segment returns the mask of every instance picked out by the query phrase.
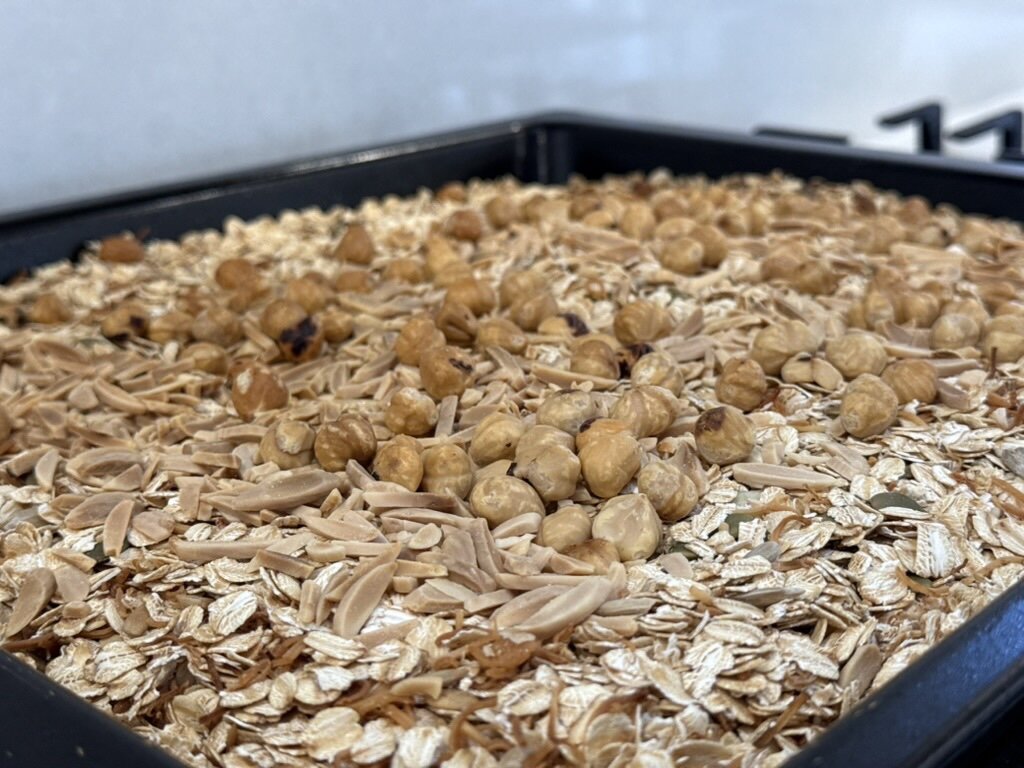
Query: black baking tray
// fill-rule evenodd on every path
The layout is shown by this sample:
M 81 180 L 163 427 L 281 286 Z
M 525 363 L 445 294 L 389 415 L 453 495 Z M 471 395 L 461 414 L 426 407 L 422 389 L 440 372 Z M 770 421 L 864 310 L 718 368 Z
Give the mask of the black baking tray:
M 766 173 L 777 169 L 797 176 L 843 182 L 866 180 L 880 187 L 952 204 L 967 212 L 1024 220 L 1024 167 L 865 150 L 837 144 L 636 123 L 567 113 L 551 113 L 239 174 L 162 187 L 0 218 L 0 278 L 8 279 L 39 265 L 76 257 L 85 242 L 127 229 L 154 238 L 175 238 L 190 230 L 219 227 L 228 215 L 248 218 L 311 206 L 352 205 L 367 197 L 411 194 L 423 187 L 436 188 L 448 181 L 513 175 L 526 182 L 562 183 L 573 173 L 591 177 L 663 167 L 682 174 Z M 1024 585 L 1015 586 L 788 762 L 789 768 L 862 768 L 1001 766 L 1023 765 L 1015 739 L 1024 723 Z M 115 768 L 123 765 L 176 766 L 181 765 L 110 718 L 6 654 L 0 652 L 0 766 Z

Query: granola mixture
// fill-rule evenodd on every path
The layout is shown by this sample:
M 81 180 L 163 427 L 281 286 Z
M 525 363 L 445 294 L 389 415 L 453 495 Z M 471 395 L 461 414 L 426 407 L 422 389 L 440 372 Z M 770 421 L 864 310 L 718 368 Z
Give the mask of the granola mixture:
M 709 180 L 658 173 L 549 187 L 477 181 L 344 209 L 294 211 L 146 244 L 124 234 L 90 245 L 79 262 L 55 264 L 0 290 L 0 633 L 4 648 L 193 766 L 429 765 L 776 766 L 1019 579 L 1024 561 L 1024 401 L 1018 401 L 1024 341 L 1024 237 L 1021 227 L 857 185 L 809 183 L 778 175 Z

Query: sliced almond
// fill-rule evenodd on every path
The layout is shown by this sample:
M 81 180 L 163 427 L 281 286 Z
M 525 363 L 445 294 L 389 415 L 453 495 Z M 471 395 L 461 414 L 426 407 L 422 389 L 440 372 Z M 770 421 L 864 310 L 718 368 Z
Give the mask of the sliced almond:
M 737 463 L 732 466 L 733 478 L 738 482 L 753 488 L 778 487 L 790 490 L 824 490 L 843 485 L 842 480 L 810 470 L 795 467 L 758 463 Z
M 116 504 L 109 512 L 103 525 L 103 551 L 107 556 L 112 557 L 119 555 L 123 546 L 128 530 L 135 504 L 132 499 L 124 499 Z
M 394 562 L 380 564 L 358 579 L 348 590 L 335 608 L 333 627 L 336 634 L 342 637 L 351 638 L 357 635 L 386 592 L 398 565 Z
M 4 631 L 4 637 L 9 638 L 18 634 L 34 620 L 43 610 L 55 593 L 57 583 L 53 572 L 46 568 L 38 568 L 28 572 L 22 582 Z

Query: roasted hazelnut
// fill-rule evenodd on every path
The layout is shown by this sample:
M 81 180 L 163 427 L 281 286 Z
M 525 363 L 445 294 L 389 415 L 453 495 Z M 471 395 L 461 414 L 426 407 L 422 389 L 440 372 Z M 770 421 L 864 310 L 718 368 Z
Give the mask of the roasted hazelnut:
M 458 348 L 450 346 L 435 346 L 424 350 L 420 358 L 419 371 L 424 390 L 435 399 L 440 400 L 450 395 L 461 396 L 472 381 L 474 367 L 471 358 Z
M 896 316 L 897 322 L 919 328 L 929 328 L 939 316 L 940 302 L 934 295 L 921 291 L 900 293 L 896 305 Z
M 313 457 L 313 446 L 316 434 L 312 428 L 304 422 L 289 420 L 284 420 L 276 423 L 266 432 L 260 442 L 259 452 L 263 461 L 275 463 L 282 470 L 292 469 L 311 464 Z
M 768 383 L 761 365 L 752 359 L 732 358 L 725 363 L 715 385 L 715 396 L 719 402 L 747 411 L 757 408 L 764 400 L 768 387 Z
M 350 269 L 340 271 L 335 279 L 334 287 L 338 291 L 344 293 L 369 293 L 375 288 L 375 281 L 373 273 L 365 269 Z
M 433 319 L 426 315 L 417 315 L 410 318 L 399 333 L 394 344 L 394 350 L 399 362 L 408 365 L 419 365 L 422 354 L 428 349 L 444 346 L 446 342 L 445 336 L 436 326 Z
M 260 283 L 259 273 L 255 265 L 243 258 L 229 258 L 220 262 L 215 271 L 214 278 L 219 287 L 229 290 L 245 289 Z
M 439 235 L 431 235 L 427 240 L 425 246 L 425 262 L 428 274 L 431 278 L 435 278 L 445 270 L 454 265 L 461 265 L 468 271 L 469 267 L 462 259 L 450 241 Z
M 465 305 L 453 300 L 446 300 L 439 309 L 434 320 L 436 326 L 443 334 L 449 343 L 465 346 L 472 345 L 478 329 L 476 317 Z
M 780 372 L 780 377 L 784 382 L 792 384 L 808 384 L 814 382 L 814 372 L 813 365 L 815 358 L 805 353 L 801 353 L 790 358 L 783 366 Z
M 888 253 L 892 245 L 903 239 L 905 235 L 904 228 L 897 219 L 891 216 L 876 216 L 854 232 L 854 240 L 855 246 L 865 253 L 872 254 Z
M 521 436 L 517 444 L 514 460 L 517 464 L 522 465 L 527 463 L 549 446 L 556 445 L 572 450 L 574 446 L 574 436 L 554 427 L 545 425 L 535 425 L 527 429 Z
M 565 555 L 592 565 L 598 574 L 606 574 L 612 565 L 620 561 L 617 548 L 613 543 L 604 539 L 592 539 L 573 545 L 564 550 Z
M 276 375 L 264 366 L 251 362 L 244 362 L 233 375 L 231 385 L 231 398 L 237 412 L 244 420 L 249 421 L 259 412 L 282 408 L 288 403 L 289 393 Z
M 937 396 L 937 374 L 935 368 L 928 361 L 919 359 L 906 359 L 896 361 L 888 365 L 881 375 L 881 379 L 894 391 L 900 404 L 904 404 L 915 400 L 923 404 L 931 404 Z
M 999 233 L 990 222 L 972 217 L 965 217 L 961 223 L 960 230 L 956 238 L 957 242 L 970 252 L 975 253 L 994 253 L 995 245 L 999 238 Z
M 572 450 L 562 445 L 549 445 L 544 447 L 526 463 L 517 465 L 516 475 L 529 483 L 545 502 L 557 501 L 570 498 L 575 493 L 581 472 L 580 460 Z
M 445 222 L 444 229 L 445 233 L 458 240 L 475 242 L 482 236 L 483 224 L 481 217 L 475 211 L 465 209 L 453 212 Z
M 721 231 L 712 226 L 706 225 L 695 226 L 688 235 L 702 244 L 703 250 L 703 265 L 710 267 L 717 267 L 724 261 L 728 253 L 728 241 Z
M 445 202 L 464 203 L 467 198 L 467 194 L 465 184 L 459 181 L 452 181 L 445 184 L 435 192 L 435 199 L 439 202 Z
M 1024 335 L 1024 318 L 1014 315 L 999 315 L 988 320 L 984 325 L 984 334 L 988 335 L 995 332 L 1006 333 L 1018 335 Z
M 743 461 L 748 458 L 755 444 L 754 424 L 737 408 L 727 405 L 717 407 L 704 412 L 697 420 L 694 430 L 694 434 L 697 450 L 701 457 L 710 464 L 725 465 Z
M 676 216 L 661 220 L 654 230 L 654 238 L 665 242 L 676 240 L 682 238 L 687 238 L 689 234 L 696 225 L 693 220 L 682 216 Z M 701 245 L 701 261 L 703 264 L 703 245 Z
M 659 435 L 671 425 L 680 411 L 678 399 L 668 390 L 654 385 L 643 385 L 628 390 L 617 401 L 611 411 L 610 416 L 627 424 L 634 435 L 640 438 Z
M 385 266 L 382 274 L 384 281 L 405 283 L 414 285 L 425 282 L 428 277 L 426 266 L 423 260 L 411 256 L 389 260 Z
M 208 307 L 198 314 L 192 324 L 191 335 L 198 341 L 209 342 L 225 348 L 230 346 L 241 339 L 243 335 L 241 322 L 237 314 L 222 306 L 214 304 Z
M 1000 305 L 996 310 L 996 316 L 1001 316 L 1010 315 L 1018 317 L 1024 317 L 1024 302 L 1021 301 L 1011 300 Z
M 542 519 L 538 535 L 538 543 L 543 546 L 548 546 L 559 552 L 563 552 L 590 539 L 592 526 L 590 518 L 586 511 L 578 506 L 565 506 Z
M 526 429 L 521 419 L 508 413 L 492 413 L 477 425 L 469 446 L 469 455 L 477 465 L 483 466 L 502 459 L 511 459 L 515 456 L 518 443 Z
M 544 320 L 558 313 L 558 307 L 557 302 L 549 289 L 545 288 L 536 293 L 525 295 L 513 303 L 509 309 L 510 318 L 522 329 L 528 331 L 535 331 Z
M 674 523 L 688 516 L 695 508 L 698 498 L 697 488 L 693 481 L 676 465 L 663 461 L 654 461 L 645 466 L 637 476 L 637 485 L 639 492 L 647 496 L 660 518 L 665 522 Z
M 1024 335 L 1002 330 L 994 330 L 986 333 L 981 344 L 981 350 L 986 359 L 990 359 L 998 363 L 1004 363 L 1015 362 L 1024 356 Z
M 834 293 L 838 285 L 838 277 L 829 263 L 819 258 L 810 260 L 794 274 L 790 282 L 797 291 L 811 295 L 826 295 Z
M 626 561 L 647 559 L 656 551 L 662 537 L 662 525 L 656 511 L 649 499 L 643 493 L 635 493 L 608 499 L 593 520 L 592 529 L 595 538 L 607 540 L 615 546 L 620 560 Z
M 424 472 L 421 448 L 416 440 L 404 435 L 400 435 L 393 440 L 387 443 L 378 450 L 373 463 L 373 470 L 381 481 L 396 483 L 411 491 L 416 491 L 421 483 Z
M 136 263 L 143 260 L 145 253 L 144 247 L 134 235 L 126 234 L 104 238 L 100 243 L 98 254 L 100 260 L 110 263 Z
M 980 337 L 981 329 L 976 320 L 968 315 L 951 313 L 941 315 L 931 327 L 931 344 L 934 349 L 954 350 L 975 345 Z
M 896 322 L 896 308 L 891 298 L 887 294 L 877 290 L 868 290 L 859 306 L 859 316 L 857 326 L 869 329 L 877 329 L 885 322 Z M 851 316 L 851 323 L 855 319 Z
M 320 323 L 325 339 L 331 343 L 338 343 L 351 337 L 354 330 L 354 321 L 351 315 L 341 310 L 329 310 L 320 317 Z
M 862 333 L 849 333 L 837 338 L 829 340 L 825 346 L 826 358 L 847 379 L 853 379 L 864 373 L 876 375 L 880 374 L 888 361 L 888 355 L 883 345 L 875 337 Z
M 557 394 L 546 398 L 538 409 L 536 416 L 537 424 L 552 426 L 574 436 L 578 433 L 582 424 L 600 415 L 597 403 L 591 394 L 583 391 L 570 391 Z
M 584 191 L 583 193 L 575 194 L 570 201 L 569 214 L 570 219 L 577 221 L 582 219 L 589 214 L 601 208 L 601 198 L 596 194 L 590 191 Z
M 445 300 L 458 302 L 464 305 L 477 317 L 484 315 L 494 310 L 497 303 L 497 296 L 493 288 L 482 280 L 473 277 L 459 280 L 449 286 L 446 292 Z
M 479 323 L 475 340 L 475 345 L 481 349 L 495 347 L 503 349 L 514 354 L 521 354 L 526 350 L 528 339 L 521 329 L 513 322 L 505 318 L 488 318 Z
M 484 211 L 489 224 L 495 229 L 505 229 L 519 219 L 519 208 L 509 195 L 498 194 L 491 198 L 484 206 Z
M 317 460 L 325 470 L 333 472 L 344 470 L 349 460 L 354 460 L 367 467 L 377 451 L 377 442 L 372 425 L 365 418 L 347 413 L 335 421 L 323 424 L 317 432 L 314 443 L 314 451 Z
M 473 272 L 471 266 L 466 262 L 460 260 L 447 264 L 436 274 L 432 278 L 432 282 L 436 288 L 446 288 L 460 281 L 473 278 Z
M 649 205 L 642 203 L 632 203 L 626 207 L 619 221 L 619 229 L 625 236 L 639 240 L 647 240 L 651 238 L 657 221 L 654 214 Z
M 581 220 L 582 224 L 590 228 L 605 229 L 610 229 L 617 225 L 616 215 L 610 210 L 604 209 L 598 209 L 587 214 Z
M 762 281 L 779 280 L 792 282 L 797 273 L 807 265 L 811 258 L 806 244 L 801 241 L 786 241 L 773 246 L 765 256 L 760 265 L 760 273 Z
M 34 323 L 50 325 L 62 323 L 71 319 L 71 313 L 66 304 L 54 292 L 46 292 L 38 295 L 26 313 L 28 321 Z
M 575 446 L 578 453 L 589 444 L 602 442 L 609 435 L 620 433 L 635 434 L 628 423 L 620 419 L 612 418 L 597 418 L 588 421 L 581 425 L 580 430 L 575 439 Z
M 365 227 L 359 223 L 352 223 L 348 227 L 335 249 L 333 255 L 336 260 L 362 265 L 368 265 L 373 261 L 376 251 L 373 240 Z
M 309 274 L 292 280 L 287 283 L 285 291 L 285 298 L 301 305 L 309 315 L 320 311 L 326 307 L 331 297 L 327 284 L 327 279 L 322 275 Z
M 250 308 L 259 300 L 267 294 L 268 289 L 265 283 L 261 282 L 253 286 L 234 290 L 228 295 L 226 304 L 227 308 L 235 312 L 241 313 L 246 311 Z
M 390 399 L 384 415 L 385 425 L 394 433 L 410 435 L 418 437 L 428 434 L 435 427 L 438 417 L 437 406 L 432 398 L 412 387 L 403 387 L 395 392 Z
M 547 281 L 540 272 L 526 271 L 510 271 L 504 274 L 499 285 L 499 299 L 501 308 L 508 308 L 523 297 L 533 295 L 547 288 Z
M 760 330 L 754 337 L 749 357 L 759 364 L 767 375 L 778 375 L 784 363 L 792 356 L 803 352 L 812 353 L 817 350 L 819 341 L 806 324 L 799 320 L 782 320 Z
M 876 376 L 869 374 L 863 374 L 848 384 L 843 396 L 840 407 L 840 422 L 847 432 L 857 438 L 865 438 L 882 433 L 896 421 L 899 405 L 898 398 L 892 387 Z
M 609 434 L 604 440 L 588 442 L 580 449 L 579 454 L 582 475 L 590 491 L 596 496 L 607 498 L 617 495 L 631 481 L 640 467 L 641 449 L 636 439 L 630 434 L 623 432 Z
M 147 333 L 149 319 L 145 307 L 135 302 L 127 302 L 114 308 L 103 317 L 100 327 L 102 333 L 107 339 L 118 340 L 125 339 L 131 336 L 143 336 Z
M 672 357 L 664 352 L 655 352 L 643 356 L 631 367 L 630 380 L 633 386 L 653 385 L 665 388 L 678 397 L 685 383 L 682 373 Z
M 195 369 L 215 375 L 223 375 L 227 372 L 228 366 L 226 353 L 220 346 L 206 342 L 199 342 L 187 346 L 181 353 L 182 358 L 190 361 Z
M 644 342 L 650 342 L 667 336 L 672 330 L 673 318 L 666 308 L 647 300 L 637 300 L 625 305 L 616 313 L 613 324 L 615 336 L 621 343 L 626 345 Z
M 7 409 L 2 405 L 0 405 L 0 443 L 6 442 L 10 437 L 13 431 L 13 422 Z
M 957 314 L 969 316 L 982 328 L 989 319 L 989 314 L 982 303 L 976 299 L 972 298 L 961 298 L 949 300 L 943 307 L 942 314 Z
M 695 239 L 687 237 L 678 237 L 665 243 L 658 257 L 661 264 L 667 269 L 678 274 L 689 275 L 694 275 L 699 273 L 703 265 L 703 245 Z
M 173 309 L 164 314 L 153 318 L 149 321 L 146 331 L 147 338 L 159 344 L 165 344 L 172 341 L 183 342 L 188 340 L 191 335 L 191 328 L 194 320 L 192 316 L 180 310 Z
M 475 516 L 485 519 L 492 528 L 512 518 L 523 514 L 532 513 L 543 516 L 545 511 L 543 503 L 535 490 L 523 480 L 505 475 L 485 477 L 476 483 L 469 495 L 470 508 Z
M 422 458 L 424 471 L 422 485 L 424 490 L 431 493 L 454 496 L 458 498 L 465 498 L 473 484 L 472 463 L 467 453 L 460 447 L 452 443 L 442 443 L 423 450 Z
M 619 379 L 619 366 L 616 354 L 612 347 L 603 340 L 594 338 L 585 338 L 575 345 L 570 360 L 570 371 L 583 374 L 611 379 Z
M 313 318 L 307 317 L 295 326 L 284 330 L 278 339 L 278 347 L 285 359 L 294 362 L 303 362 L 314 359 L 318 356 L 323 347 L 324 341 L 324 335 L 323 331 Z
M 675 190 L 668 189 L 656 192 L 651 199 L 651 205 L 654 213 L 659 222 L 675 218 L 684 217 L 687 215 L 687 207 L 684 201 Z
M 285 299 L 279 299 L 269 303 L 264 309 L 260 317 L 260 326 L 263 332 L 274 340 L 278 340 L 285 331 L 297 326 L 309 316 L 306 310 L 299 303 Z

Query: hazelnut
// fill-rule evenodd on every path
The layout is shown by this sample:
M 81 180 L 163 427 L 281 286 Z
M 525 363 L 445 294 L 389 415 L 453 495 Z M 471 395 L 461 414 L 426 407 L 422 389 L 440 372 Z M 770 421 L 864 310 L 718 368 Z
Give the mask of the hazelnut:
M 569 214 L 570 219 L 578 221 L 582 219 L 587 215 L 601 208 L 601 200 L 599 196 L 589 191 L 582 192 L 584 193 L 574 195 L 570 203 Z
M 329 310 L 322 315 L 320 324 L 326 341 L 332 343 L 336 343 L 344 341 L 352 336 L 354 329 L 354 321 L 351 315 L 341 310 Z
M 976 290 L 978 297 L 984 304 L 986 308 L 993 312 L 997 312 L 1006 303 L 1017 298 L 1017 287 L 1008 281 L 989 281 L 981 284 L 977 286 Z
M 856 247 L 868 254 L 879 254 L 888 253 L 892 245 L 903 239 L 905 235 L 903 227 L 898 220 L 891 216 L 877 216 L 866 223 L 854 233 L 854 242 Z
M 513 303 L 509 309 L 510 318 L 522 329 L 528 331 L 535 331 L 544 320 L 558 313 L 558 307 L 557 302 L 549 289 L 545 288 L 533 294 L 525 294 L 518 300 Z
M 999 315 L 988 320 L 984 326 L 984 331 L 985 335 L 998 332 L 1020 335 L 1024 335 L 1024 318 L 1014 315 Z
M 760 330 L 753 339 L 750 354 L 751 359 L 758 363 L 766 374 L 774 376 L 779 374 L 784 363 L 793 356 L 802 352 L 813 353 L 818 349 L 819 341 L 806 324 L 799 320 L 782 320 Z
M 377 441 L 371 424 L 363 417 L 347 414 L 334 421 L 323 424 L 317 432 L 314 443 L 314 451 L 317 460 L 325 470 L 333 472 L 344 470 L 349 460 L 354 460 L 367 467 L 377 451 Z
M 234 375 L 231 384 L 231 394 L 232 402 L 240 417 L 250 422 L 257 412 L 279 409 L 288 404 L 289 393 L 276 375 L 264 366 L 246 361 Z
M 278 339 L 278 347 L 285 359 L 294 362 L 303 362 L 314 359 L 318 356 L 323 347 L 325 334 L 313 318 L 307 317 L 294 327 L 284 330 Z
M 422 450 L 416 440 L 403 434 L 379 448 L 373 463 L 373 469 L 380 480 L 398 484 L 410 491 L 416 491 L 420 485 L 424 472 L 421 454 Z
M 619 366 L 616 354 L 612 347 L 603 340 L 595 338 L 585 338 L 574 347 L 570 361 L 570 371 L 595 376 L 611 379 L 619 379 Z
M 665 522 L 674 523 L 684 518 L 692 512 L 697 504 L 698 496 L 696 485 L 680 468 L 673 464 L 663 461 L 655 461 L 642 468 L 637 477 L 637 489 L 649 499 L 660 518 Z
M 610 541 L 615 547 L 621 561 L 641 560 L 650 557 L 657 549 L 662 537 L 662 523 L 650 501 L 642 492 L 615 497 L 607 500 L 592 522 L 592 529 L 594 537 Z
M 862 320 L 862 326 L 868 329 L 876 329 L 886 322 L 896 322 L 896 308 L 891 298 L 883 292 L 869 289 L 860 305 L 859 315 Z
M 542 448 L 526 463 L 517 466 L 516 475 L 528 482 L 545 502 L 557 501 L 570 498 L 575 493 L 581 472 L 581 462 L 573 451 L 563 445 L 549 445 Z
M 601 209 L 590 212 L 582 218 L 582 224 L 590 228 L 605 229 L 612 229 L 617 223 L 615 215 L 609 210 Z
M 309 274 L 292 280 L 287 283 L 285 291 L 285 298 L 301 305 L 307 313 L 312 314 L 320 311 L 326 307 L 331 297 L 327 284 L 327 279 L 322 275 Z
M 897 395 L 890 386 L 878 377 L 870 374 L 862 374 L 847 386 L 840 405 L 840 422 L 847 432 L 857 438 L 865 438 L 882 433 L 896 421 L 899 404 Z
M 136 302 L 126 302 L 113 309 L 103 317 L 100 327 L 102 335 L 111 340 L 122 340 L 132 336 L 144 336 L 148 329 L 148 316 L 145 308 Z
M 809 261 L 791 277 L 790 283 L 797 291 L 811 295 L 828 295 L 834 293 L 838 285 L 838 277 L 829 263 L 817 257 Z
M 147 338 L 159 344 L 164 344 L 174 341 L 183 342 L 188 340 L 191 335 L 191 328 L 194 320 L 191 315 L 180 310 L 173 309 L 164 314 L 153 318 L 149 321 L 146 331 Z
M 638 240 L 647 240 L 651 238 L 657 221 L 651 207 L 644 203 L 634 203 L 627 206 L 619 221 L 619 228 L 623 235 Z
M 673 319 L 667 309 L 648 300 L 637 300 L 625 305 L 616 312 L 613 324 L 615 336 L 623 344 L 631 344 L 654 341 L 669 335 L 673 326 Z
M 432 318 L 426 315 L 417 315 L 412 317 L 405 323 L 394 344 L 394 350 L 399 362 L 408 365 L 419 365 L 422 354 L 428 349 L 445 346 L 446 340 L 445 336 L 437 327 Z
M 939 316 L 940 302 L 937 297 L 929 293 L 921 291 L 901 293 L 896 302 L 896 318 L 898 323 L 910 325 L 919 328 L 929 328 Z
M 507 271 L 499 284 L 499 299 L 501 308 L 507 308 L 523 297 L 535 294 L 547 288 L 547 281 L 540 272 L 526 271 Z
M 728 240 L 717 228 L 707 225 L 695 226 L 690 232 L 688 236 L 701 243 L 703 250 L 703 265 L 710 267 L 717 267 L 724 261 L 728 253 Z
M 134 263 L 142 261 L 145 254 L 144 247 L 134 235 L 126 234 L 125 235 L 111 236 L 103 239 L 100 243 L 98 254 L 100 260 L 109 263 Z
M 187 346 L 181 353 L 182 358 L 190 361 L 195 369 L 215 375 L 223 375 L 227 372 L 228 366 L 226 353 L 220 346 L 206 342 L 199 342 Z
M 404 434 L 418 437 L 428 434 L 436 424 L 438 416 L 437 406 L 432 398 L 412 387 L 403 387 L 395 392 L 390 399 L 384 415 L 385 424 L 394 434 Z
M 434 321 L 438 329 L 442 332 L 449 343 L 467 346 L 473 344 L 477 331 L 477 321 L 474 315 L 465 305 L 453 300 L 446 300 L 439 309 Z
M 755 444 L 755 439 L 753 423 L 737 408 L 727 405 L 717 407 L 704 412 L 697 420 L 694 430 L 694 434 L 697 450 L 701 457 L 710 464 L 725 465 L 743 461 L 748 458 Z
M 243 337 L 241 322 L 237 314 L 224 306 L 213 304 L 208 307 L 198 314 L 192 324 L 191 331 L 192 336 L 198 341 L 209 342 L 225 348 L 229 347 Z
M 425 247 L 425 263 L 428 274 L 431 278 L 435 278 L 448 268 L 454 265 L 463 266 L 468 273 L 469 267 L 462 259 L 452 244 L 444 237 L 437 235 L 432 235 L 427 239 Z
M 471 277 L 457 280 L 448 287 L 445 298 L 446 301 L 454 301 L 464 305 L 477 317 L 484 315 L 494 310 L 497 303 L 497 296 L 493 288 L 485 282 L 476 278 Z
M 475 242 L 480 239 L 483 229 L 483 223 L 479 214 L 472 210 L 464 209 L 452 213 L 446 221 L 444 227 L 444 232 L 458 240 Z
M 537 425 L 528 428 L 521 436 L 517 444 L 514 458 L 516 463 L 521 465 L 527 463 L 549 446 L 556 445 L 572 450 L 574 446 L 574 436 L 554 427 L 545 425 Z
M 577 435 L 583 423 L 599 416 L 599 412 L 597 402 L 591 394 L 583 391 L 570 391 L 557 394 L 546 398 L 537 411 L 536 420 L 538 425 L 546 425 L 555 427 L 573 436 Z
M 761 365 L 752 359 L 732 358 L 725 363 L 715 386 L 715 396 L 719 402 L 747 411 L 757 408 L 764 400 L 769 386 Z
M 587 442 L 581 449 L 579 453 L 582 474 L 591 492 L 596 496 L 607 498 L 617 495 L 631 481 L 640 467 L 641 449 L 636 439 L 632 435 L 625 432 L 618 432 L 607 435 L 603 440 Z
M 811 258 L 806 244 L 801 241 L 788 241 L 777 244 L 770 249 L 760 264 L 760 273 L 762 281 L 781 280 L 792 282 L 801 269 L 807 266 Z
M 10 437 L 13 431 L 13 422 L 7 409 L 2 405 L 0 405 L 0 443 L 6 442 Z
M 630 381 L 633 386 L 653 385 L 665 388 L 678 397 L 685 383 L 682 373 L 672 357 L 665 352 L 654 352 L 640 358 L 632 367 L 630 375 Z
M 675 190 L 663 190 L 656 193 L 651 200 L 652 208 L 659 222 L 676 218 L 685 217 L 687 213 L 687 206 Z
M 517 478 L 505 475 L 485 477 L 476 483 L 469 496 L 470 509 L 475 516 L 485 519 L 492 528 L 512 518 L 523 514 L 534 513 L 543 516 L 545 512 L 544 505 L 537 493 L 529 484 Z
M 427 492 L 464 498 L 469 492 L 473 482 L 472 463 L 467 453 L 460 447 L 452 443 L 443 443 L 426 449 L 422 454 L 423 468 L 422 488 Z
M 591 535 L 591 519 L 585 510 L 578 506 L 565 506 L 542 519 L 538 535 L 538 543 L 542 546 L 548 546 L 559 552 L 563 552 L 590 539 Z
M 815 358 L 805 353 L 801 353 L 790 358 L 783 366 L 780 372 L 780 376 L 785 383 L 796 384 L 808 384 L 814 382 L 814 364 Z
M 385 266 L 382 275 L 384 280 L 391 282 L 405 283 L 413 285 L 425 282 L 428 276 L 425 263 L 420 258 L 405 257 L 389 260 Z
M 259 451 L 263 461 L 273 462 L 282 470 L 292 469 L 308 465 L 312 462 L 315 431 L 305 422 L 285 420 L 276 423 L 266 432 L 260 442 Z
M 490 318 L 479 322 L 475 342 L 477 348 L 484 349 L 495 347 L 503 349 L 513 354 L 521 354 L 526 350 L 528 339 L 521 329 L 516 324 L 505 318 Z
M 502 459 L 511 459 L 515 456 L 518 443 L 525 431 L 525 426 L 519 418 L 507 413 L 492 413 L 477 425 L 469 446 L 469 456 L 478 465 L 483 466 Z
M 654 235 L 655 239 L 666 242 L 683 238 L 687 238 L 689 234 L 696 225 L 693 220 L 682 216 L 675 216 L 660 220 L 659 224 L 655 227 Z M 701 262 L 703 265 L 703 246 L 699 242 L 694 240 L 700 247 L 700 254 Z
M 998 363 L 1015 362 L 1024 356 L 1024 335 L 1002 330 L 995 330 L 987 332 L 981 344 L 981 350 L 986 359 L 991 359 Z
M 671 392 L 658 386 L 645 385 L 630 389 L 621 396 L 612 409 L 610 416 L 626 423 L 634 435 L 641 438 L 659 435 L 671 426 L 680 410 L 678 400 Z
M 369 293 L 375 288 L 375 281 L 373 273 L 365 269 L 351 269 L 340 271 L 335 279 L 334 287 L 338 291 L 344 293 Z
M 259 274 L 255 265 L 243 258 L 229 258 L 220 262 L 215 270 L 214 279 L 220 287 L 230 290 L 242 289 L 257 285 L 260 281 Z
M 450 346 L 441 346 L 425 349 L 420 357 L 419 370 L 424 390 L 438 401 L 451 395 L 461 396 L 472 381 L 474 367 L 471 358 L 458 348 Z
M 996 309 L 996 316 L 1011 315 L 1019 317 L 1024 317 L 1024 302 L 1012 300 L 1014 301 L 1008 301 L 1002 304 Z
M 995 245 L 999 238 L 999 234 L 991 222 L 973 217 L 966 217 L 962 220 L 960 230 L 955 240 L 970 252 L 979 253 L 994 253 Z
M 928 361 L 919 359 L 906 359 L 896 361 L 888 365 L 881 375 L 881 379 L 894 391 L 900 404 L 904 404 L 915 400 L 923 404 L 931 404 L 937 397 L 937 374 L 935 368 Z
M 614 544 L 604 539 L 591 539 L 581 543 L 573 545 L 564 550 L 565 555 L 589 564 L 593 566 L 596 573 L 606 574 L 612 565 L 620 561 L 618 550 Z
M 519 219 L 519 209 L 515 202 L 507 195 L 500 194 L 491 198 L 484 206 L 484 212 L 489 224 L 495 229 L 505 229 Z
M 685 275 L 694 275 L 700 272 L 703 265 L 703 245 L 697 240 L 687 237 L 680 237 L 665 243 L 658 258 L 663 267 L 671 271 Z
M 446 288 L 461 280 L 469 279 L 473 277 L 473 272 L 471 267 L 467 262 L 459 260 L 448 264 L 441 269 L 437 274 L 432 277 L 432 281 L 435 287 L 440 288 Z
M 883 345 L 875 337 L 862 333 L 850 333 L 828 341 L 825 348 L 826 358 L 846 379 L 853 379 L 864 373 L 876 375 L 880 374 L 888 361 L 888 355 Z
M 38 295 L 26 313 L 28 321 L 34 323 L 50 325 L 62 323 L 71 319 L 71 313 L 65 303 L 53 292 L 46 292 Z
M 581 425 L 580 430 L 575 439 L 575 445 L 577 452 L 582 451 L 589 443 L 601 443 L 608 435 L 619 433 L 626 433 L 636 436 L 628 423 L 620 419 L 610 418 L 598 418 L 588 421 Z
M 368 265 L 373 261 L 375 254 L 375 245 L 367 229 L 361 223 L 352 223 L 348 227 L 335 249 L 333 255 L 336 260 L 362 265 Z
M 238 312 L 244 312 L 265 295 L 268 291 L 265 284 L 261 283 L 251 287 L 236 289 L 228 295 L 226 306 L 233 311 Z
M 260 317 L 260 327 L 265 334 L 275 340 L 279 340 L 284 332 L 297 326 L 309 316 L 306 310 L 299 303 L 285 299 L 279 299 L 271 302 L 265 307 Z
M 464 183 L 459 181 L 451 181 L 442 186 L 435 194 L 435 199 L 439 202 L 447 202 L 464 203 L 468 197 Z
M 954 350 L 975 345 L 980 337 L 981 329 L 977 321 L 972 316 L 954 313 L 948 313 L 940 316 L 933 324 L 931 330 L 931 344 L 934 349 Z
M 589 335 L 589 328 L 583 318 L 574 313 L 568 312 L 546 318 L 538 327 L 537 332 L 543 335 L 560 337 L 567 339 Z

